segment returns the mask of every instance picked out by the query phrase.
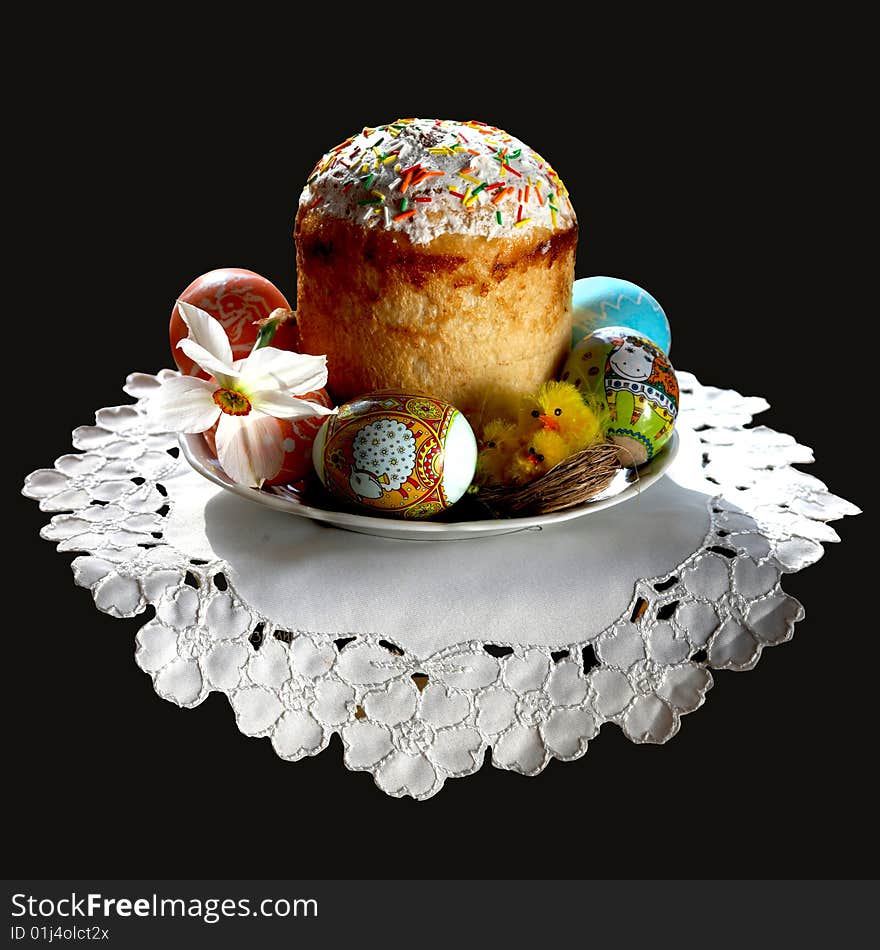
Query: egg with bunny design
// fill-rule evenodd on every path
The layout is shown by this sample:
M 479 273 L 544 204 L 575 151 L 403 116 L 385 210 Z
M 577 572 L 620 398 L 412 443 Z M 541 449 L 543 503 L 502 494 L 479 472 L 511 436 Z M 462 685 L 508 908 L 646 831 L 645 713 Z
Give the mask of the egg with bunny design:
M 641 464 L 653 458 L 670 440 L 678 412 L 680 395 L 677 378 L 667 356 L 654 342 L 626 327 L 603 327 L 586 336 L 572 351 L 564 367 L 560 378 L 573 384 L 592 398 L 604 396 L 611 417 L 606 436 L 618 445 L 621 462 L 628 466 Z

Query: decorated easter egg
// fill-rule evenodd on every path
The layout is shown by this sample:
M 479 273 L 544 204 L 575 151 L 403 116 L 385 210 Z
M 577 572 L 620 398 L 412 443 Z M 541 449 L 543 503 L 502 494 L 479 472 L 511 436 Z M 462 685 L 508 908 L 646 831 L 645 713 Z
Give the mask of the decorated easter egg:
M 671 337 L 669 322 L 661 306 L 653 296 L 635 284 L 623 279 L 599 276 L 575 280 L 573 287 L 573 315 L 572 346 L 576 345 L 595 330 L 610 326 L 627 327 L 651 341 L 665 353 L 670 353 Z
M 563 369 L 561 379 L 572 383 L 591 397 L 604 395 L 610 412 L 610 425 L 606 434 L 620 447 L 621 462 L 626 465 L 642 464 L 661 450 L 671 437 L 679 405 L 679 387 L 675 373 L 664 352 L 652 341 L 625 327 L 606 327 L 595 331 L 580 342 L 572 351 Z
M 197 278 L 179 295 L 178 299 L 204 310 L 220 322 L 229 337 L 234 359 L 242 359 L 250 353 L 259 331 L 254 321 L 262 319 L 278 308 L 290 309 L 287 299 L 269 280 L 251 271 L 238 268 L 223 268 L 208 272 Z M 187 337 L 188 331 L 175 301 L 171 316 L 169 332 L 173 357 L 182 374 L 208 378 L 206 374 L 177 347 L 178 342 Z M 274 348 L 296 351 L 298 344 L 296 321 L 291 320 L 279 327 L 271 343 Z
M 473 479 L 477 457 L 476 439 L 467 419 L 453 406 L 427 395 L 413 395 L 391 390 L 384 390 L 357 398 L 341 406 L 337 415 L 326 419 L 314 441 L 313 461 L 316 472 L 327 489 L 346 502 L 368 509 L 373 513 L 405 518 L 427 518 L 448 508 L 463 495 Z
M 326 416 L 316 416 L 290 420 L 286 419 L 274 419 L 278 427 L 278 437 L 281 442 L 284 454 L 281 469 L 271 478 L 266 480 L 265 485 L 282 485 L 297 482 L 307 477 L 312 471 L 312 446 L 316 436 Z M 297 397 L 332 408 L 332 403 L 326 390 L 322 389 Z M 217 452 L 215 439 L 217 424 L 204 433 L 205 440 L 216 457 Z

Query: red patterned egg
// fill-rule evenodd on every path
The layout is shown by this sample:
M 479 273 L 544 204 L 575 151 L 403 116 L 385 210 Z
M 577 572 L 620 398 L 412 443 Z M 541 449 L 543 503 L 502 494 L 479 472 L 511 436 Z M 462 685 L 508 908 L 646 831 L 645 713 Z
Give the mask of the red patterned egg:
M 326 417 L 316 416 L 291 420 L 278 419 L 279 434 L 284 452 L 281 468 L 272 478 L 266 480 L 265 485 L 282 485 L 301 481 L 313 472 L 312 457 L 312 448 L 315 437 Z M 332 403 L 326 390 L 322 389 L 299 397 L 332 408 Z M 203 434 L 209 447 L 216 457 L 216 424 Z
M 291 309 L 286 298 L 269 280 L 251 271 L 238 268 L 221 268 L 206 273 L 194 280 L 177 298 L 205 310 L 221 323 L 229 338 L 234 358 L 241 359 L 249 354 L 260 330 L 253 322 L 265 318 L 276 308 Z M 173 357 L 182 374 L 209 378 L 206 374 L 176 346 L 189 333 L 175 302 L 171 316 L 169 332 Z M 295 319 L 280 327 L 271 343 L 274 348 L 296 351 L 299 345 Z
M 455 503 L 465 492 L 473 479 L 477 455 L 476 440 L 466 418 L 453 406 L 427 395 L 412 395 L 393 390 L 383 390 L 357 398 L 340 407 L 338 414 L 325 420 L 314 442 L 313 461 L 316 472 L 327 489 L 346 502 L 369 509 L 374 513 L 406 518 L 425 518 L 438 513 Z

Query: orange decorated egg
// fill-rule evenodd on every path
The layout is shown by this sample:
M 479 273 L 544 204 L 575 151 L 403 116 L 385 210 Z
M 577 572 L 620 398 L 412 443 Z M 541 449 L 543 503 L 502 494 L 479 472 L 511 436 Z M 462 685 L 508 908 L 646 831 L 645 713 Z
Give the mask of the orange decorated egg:
M 282 485 L 296 482 L 305 478 L 313 471 L 312 458 L 312 448 L 315 437 L 326 417 L 316 416 L 291 420 L 277 419 L 284 455 L 281 467 L 273 477 L 266 480 L 265 485 Z M 326 390 L 323 389 L 297 397 L 332 408 L 332 403 Z M 209 447 L 216 457 L 217 453 L 215 437 L 217 424 L 203 434 Z
M 177 298 L 204 310 L 220 322 L 229 338 L 234 358 L 241 359 L 250 353 L 259 331 L 254 321 L 262 319 L 278 308 L 290 309 L 289 303 L 281 292 L 269 280 L 251 271 L 238 268 L 221 268 L 206 273 L 197 278 Z M 178 342 L 187 337 L 188 331 L 175 302 L 172 312 L 169 331 L 173 357 L 182 374 L 209 378 L 206 374 L 177 347 Z M 295 319 L 280 326 L 271 342 L 272 346 L 280 349 L 296 351 L 299 346 Z
M 373 513 L 405 518 L 424 518 L 441 512 L 456 502 L 465 492 L 473 478 L 477 456 L 476 440 L 467 420 L 456 408 L 431 396 L 409 394 L 394 390 L 384 390 L 359 397 L 341 406 L 337 415 L 324 419 L 313 446 L 313 463 L 318 476 L 328 490 L 347 502 L 368 509 Z

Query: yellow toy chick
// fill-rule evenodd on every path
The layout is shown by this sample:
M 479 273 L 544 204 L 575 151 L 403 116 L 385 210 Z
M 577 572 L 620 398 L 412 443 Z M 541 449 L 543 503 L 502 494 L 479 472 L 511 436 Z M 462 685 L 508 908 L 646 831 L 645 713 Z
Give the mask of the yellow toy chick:
M 479 450 L 476 473 L 474 481 L 480 485 L 497 485 L 505 480 L 505 472 L 519 444 L 516 424 L 504 419 L 494 419 L 484 426 L 479 443 Z
M 585 402 L 581 392 L 571 383 L 550 381 L 543 384 L 533 393 L 507 402 L 510 413 L 516 412 L 516 418 L 495 418 L 484 426 L 481 438 L 475 481 L 476 485 L 491 486 L 508 484 L 523 485 L 545 474 L 569 456 L 578 452 L 599 439 L 607 424 L 607 419 Z
M 528 442 L 521 443 L 511 458 L 509 464 L 504 472 L 504 482 L 521 485 L 529 482 L 547 473 L 571 453 L 564 442 L 555 431 L 540 428 L 529 437 Z
M 571 383 L 550 381 L 541 385 L 536 392 L 523 398 L 518 416 L 518 426 L 523 442 L 527 442 L 533 433 L 540 431 L 554 433 L 567 448 L 562 457 L 579 451 L 596 441 L 602 427 L 597 413 L 585 402 L 579 390 Z

